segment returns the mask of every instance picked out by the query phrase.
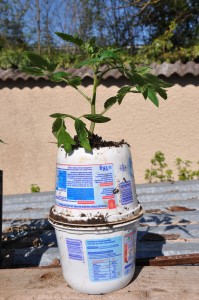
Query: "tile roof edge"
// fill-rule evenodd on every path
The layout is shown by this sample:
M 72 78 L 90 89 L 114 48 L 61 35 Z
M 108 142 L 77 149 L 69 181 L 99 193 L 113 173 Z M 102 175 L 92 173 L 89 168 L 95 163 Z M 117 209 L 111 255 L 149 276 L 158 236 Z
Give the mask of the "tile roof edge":
M 178 61 L 174 63 L 173 64 L 165 62 L 161 64 L 155 63 L 155 62 L 150 65 L 152 69 L 152 74 L 159 76 L 163 75 L 161 76 L 169 77 L 175 74 L 176 74 L 181 77 L 186 76 L 184 75 L 190 74 L 194 76 L 198 76 L 199 74 L 199 63 L 196 63 L 192 61 L 190 61 L 185 64 L 179 61 Z M 27 81 L 28 80 L 34 80 L 36 81 L 41 79 L 48 80 L 48 78 L 46 77 L 38 77 L 24 73 L 19 70 L 15 69 L 5 69 L 7 70 L 0 69 L 0 80 L 6 82 L 4 81 L 10 80 L 14 81 L 21 80 Z M 71 68 L 69 68 L 65 71 L 70 71 L 70 73 L 75 74 L 73 75 L 79 76 L 83 79 L 88 78 L 93 78 L 93 73 L 91 69 L 87 67 L 83 67 L 79 69 Z M 110 70 L 112 71 L 108 72 L 104 78 L 105 79 L 111 78 L 116 79 L 123 77 L 123 76 L 119 71 L 115 70 Z

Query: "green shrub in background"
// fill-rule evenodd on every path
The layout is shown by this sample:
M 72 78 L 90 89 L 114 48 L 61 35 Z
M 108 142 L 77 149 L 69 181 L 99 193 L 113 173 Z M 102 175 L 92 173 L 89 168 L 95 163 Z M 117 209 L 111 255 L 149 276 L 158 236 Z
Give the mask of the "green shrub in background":
M 176 160 L 175 162 L 177 167 L 178 173 L 178 179 L 181 180 L 188 180 L 199 179 L 199 170 L 192 170 L 191 167 L 192 162 L 190 160 L 186 160 L 184 161 L 180 158 L 176 158 Z
M 168 181 L 172 182 L 174 181 L 173 174 L 173 170 L 169 169 L 167 169 L 168 165 L 165 161 L 165 156 L 161 151 L 157 151 L 154 155 L 154 156 L 151 160 L 151 166 L 150 170 L 149 168 L 145 170 L 145 178 L 149 183 L 164 182 L 168 182 Z M 192 180 L 199 179 L 199 170 L 192 170 L 191 167 L 192 162 L 190 160 L 186 160 L 184 161 L 180 158 L 176 158 L 175 163 L 177 167 L 178 175 L 177 173 L 178 179 L 179 180 Z
M 145 178 L 149 183 L 158 182 L 173 181 L 173 171 L 170 169 L 166 169 L 167 167 L 167 163 L 165 162 L 165 158 L 164 154 L 160 151 L 157 151 L 154 156 L 151 160 L 151 168 L 145 170 Z

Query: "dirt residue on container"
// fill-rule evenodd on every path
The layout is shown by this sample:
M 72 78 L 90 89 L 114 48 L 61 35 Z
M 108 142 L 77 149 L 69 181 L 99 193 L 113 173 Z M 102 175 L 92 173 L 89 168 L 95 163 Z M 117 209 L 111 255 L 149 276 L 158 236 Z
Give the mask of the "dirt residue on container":
M 53 207 L 51 207 L 49 216 L 52 220 L 62 223 L 67 223 L 72 225 L 73 224 L 81 225 L 88 224 L 106 224 L 107 226 L 107 222 L 104 216 L 105 215 L 99 214 L 95 217 L 89 218 L 86 220 L 72 220 L 72 221 L 67 219 L 66 217 L 62 215 L 58 215 L 53 212 Z

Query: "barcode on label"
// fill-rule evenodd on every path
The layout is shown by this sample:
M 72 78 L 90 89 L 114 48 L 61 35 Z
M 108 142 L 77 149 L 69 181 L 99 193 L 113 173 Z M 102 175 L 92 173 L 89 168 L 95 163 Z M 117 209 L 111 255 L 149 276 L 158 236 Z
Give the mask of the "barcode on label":
M 66 243 L 68 251 L 69 259 L 78 260 L 84 261 L 82 260 L 84 260 L 83 249 L 82 242 L 81 240 L 73 239 L 68 239 L 67 237 L 66 242 Z

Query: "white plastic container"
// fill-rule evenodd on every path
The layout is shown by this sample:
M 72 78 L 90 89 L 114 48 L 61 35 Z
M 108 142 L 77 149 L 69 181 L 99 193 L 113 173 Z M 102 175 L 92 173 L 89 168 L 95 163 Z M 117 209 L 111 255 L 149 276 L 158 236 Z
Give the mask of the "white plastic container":
M 63 225 L 55 224 L 51 219 L 49 220 L 55 229 L 60 255 L 63 275 L 67 283 L 74 289 L 82 293 L 95 294 L 109 293 L 120 289 L 126 286 L 133 278 L 135 267 L 136 244 L 137 228 L 138 218 L 127 222 L 119 223 L 111 226 L 90 226 L 86 227 L 81 226 Z
M 137 214 L 140 210 L 140 206 L 137 200 L 131 154 L 129 146 L 125 144 L 119 147 L 106 147 L 98 149 L 93 149 L 92 153 L 88 153 L 82 148 L 75 150 L 68 156 L 62 147 L 58 149 L 57 162 L 57 172 L 56 189 L 54 213 L 60 214 L 67 217 L 69 221 L 82 220 L 86 221 L 89 219 L 103 217 L 106 222 L 110 222 L 123 220 Z

